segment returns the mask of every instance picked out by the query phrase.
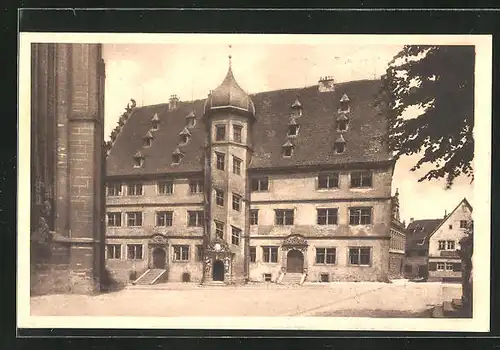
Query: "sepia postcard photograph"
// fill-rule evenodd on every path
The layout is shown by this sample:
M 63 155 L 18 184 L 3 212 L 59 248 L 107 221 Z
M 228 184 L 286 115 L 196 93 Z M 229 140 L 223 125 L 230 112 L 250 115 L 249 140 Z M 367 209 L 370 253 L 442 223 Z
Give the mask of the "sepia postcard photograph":
M 487 332 L 490 326 L 490 196 L 492 37 L 487 35 L 346 35 L 21 33 L 19 37 L 18 253 L 17 312 L 18 328 L 94 328 L 413 331 Z

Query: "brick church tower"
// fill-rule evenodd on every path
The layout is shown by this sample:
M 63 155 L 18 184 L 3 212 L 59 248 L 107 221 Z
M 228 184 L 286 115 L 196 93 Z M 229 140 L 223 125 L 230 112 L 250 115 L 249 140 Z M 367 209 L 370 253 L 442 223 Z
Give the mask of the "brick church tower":
M 32 44 L 31 87 L 31 184 L 31 292 L 35 294 L 56 292 L 77 293 L 91 293 L 99 291 L 103 269 L 104 205 L 104 154 L 103 150 L 104 108 L 104 63 L 102 59 L 102 48 L 100 44 L 44 44 Z

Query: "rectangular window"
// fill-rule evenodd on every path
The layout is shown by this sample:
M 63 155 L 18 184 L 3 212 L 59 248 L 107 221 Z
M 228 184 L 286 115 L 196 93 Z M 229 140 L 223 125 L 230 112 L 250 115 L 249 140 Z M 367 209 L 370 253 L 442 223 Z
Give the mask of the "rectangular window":
M 460 220 L 460 228 L 467 228 L 468 224 L 467 226 L 467 220 Z
M 217 125 L 216 128 L 216 141 L 224 141 L 226 137 L 226 129 L 225 125 Z
M 224 223 L 217 221 L 215 221 L 215 229 L 216 237 L 220 239 L 223 239 L 224 237 Z
M 258 225 L 258 211 L 257 209 L 254 209 L 250 210 L 250 225 Z
M 364 248 L 349 248 L 349 265 L 365 266 L 369 266 L 371 263 L 371 249 L 366 247 L 362 247 Z
M 446 241 L 438 241 L 438 250 L 445 250 L 446 248 Z
M 232 206 L 233 210 L 240 211 L 241 207 L 241 196 L 233 193 L 232 196 Z
M 204 253 L 203 247 L 202 245 L 198 245 L 197 247 L 196 245 L 196 261 L 200 262 L 203 261 L 203 257 Z
M 160 211 L 156 213 L 156 226 L 172 226 L 173 222 L 173 212 L 171 211 Z
M 372 173 L 370 172 L 354 172 L 352 173 L 351 174 L 351 187 L 355 188 L 360 187 L 371 187 L 372 185 Z
M 327 264 L 332 265 L 336 263 L 336 248 L 316 248 L 316 264 Z
M 251 262 L 255 263 L 256 261 L 256 247 L 250 247 L 250 262 Z
M 142 184 L 134 183 L 133 184 L 129 184 L 127 189 L 128 195 L 142 195 L 143 193 L 143 188 Z
M 106 251 L 107 259 L 120 259 L 121 257 L 121 245 L 117 244 L 110 244 L 106 245 Z
M 241 244 L 240 243 L 241 231 L 242 230 L 233 226 L 232 229 L 232 235 L 231 240 L 232 244 L 237 245 Z
M 260 178 L 256 178 L 252 179 L 252 191 L 268 191 L 268 177 L 264 177 Z
M 438 262 L 436 265 L 436 270 L 439 271 L 444 271 L 445 269 L 445 263 L 443 262 Z
M 455 241 L 447 241 L 447 250 L 455 250 Z
M 107 222 L 109 227 L 120 227 L 121 225 L 121 213 L 117 212 L 112 212 L 114 213 L 107 213 L 108 220 Z
M 221 153 L 217 153 L 216 151 L 216 166 L 218 170 L 220 170 L 224 171 L 225 169 L 225 155 Z
M 267 263 L 276 263 L 278 262 L 277 258 L 278 254 L 278 247 L 262 247 L 263 251 L 263 261 Z
M 241 174 L 241 168 L 242 160 L 234 156 L 233 157 L 233 173 L 239 175 Z
M 453 271 L 453 263 L 446 262 L 445 265 L 445 270 L 448 271 Z
M 293 225 L 294 223 L 294 211 L 293 209 L 289 209 L 283 210 L 279 209 L 281 210 L 275 210 L 275 224 L 278 225 Z
M 122 192 L 122 184 L 118 182 L 109 182 L 107 188 L 107 195 L 110 196 L 121 196 Z
M 242 141 L 242 127 L 238 125 L 233 125 L 233 141 L 236 142 L 241 143 Z
M 190 180 L 189 183 L 189 188 L 190 194 L 202 193 L 204 188 L 203 185 L 203 181 L 201 180 Z
M 331 173 L 333 174 L 320 174 L 318 177 L 318 188 L 321 189 L 325 189 L 338 188 L 339 186 L 339 174 L 335 173 Z
M 188 211 L 188 226 L 193 227 L 199 227 L 203 226 L 204 214 L 204 212 L 202 211 Z
M 350 208 L 350 225 L 370 225 L 372 222 L 371 214 L 372 210 L 372 208 L 368 207 L 370 208 Z
M 162 195 L 171 195 L 173 194 L 174 186 L 173 181 L 163 181 L 158 183 L 158 193 Z
M 140 244 L 131 244 L 127 245 L 127 256 L 129 260 L 142 260 L 143 258 L 143 246 Z
M 174 245 L 173 248 L 173 261 L 188 261 L 189 259 L 189 246 L 187 245 Z
M 142 226 L 142 212 L 127 212 L 127 226 Z
M 286 157 L 291 157 L 293 152 L 293 147 L 289 146 L 285 146 L 287 147 L 283 147 L 283 156 Z
M 216 195 L 216 204 L 220 206 L 224 206 L 224 192 L 216 189 L 215 191 Z
M 336 208 L 331 208 L 325 209 L 321 208 L 323 209 L 317 209 L 317 221 L 318 225 L 337 225 L 338 209 Z

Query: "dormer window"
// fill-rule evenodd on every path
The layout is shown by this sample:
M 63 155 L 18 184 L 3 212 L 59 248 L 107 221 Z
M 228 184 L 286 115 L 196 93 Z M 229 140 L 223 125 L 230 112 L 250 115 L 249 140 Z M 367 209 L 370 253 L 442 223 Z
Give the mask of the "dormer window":
M 282 146 L 283 150 L 283 157 L 291 157 L 293 152 L 293 144 L 289 141 L 288 141 Z
M 337 131 L 342 132 L 343 132 L 347 131 L 349 120 L 349 118 L 344 114 L 343 114 L 337 118 Z
M 179 164 L 181 161 L 184 155 L 180 150 L 178 147 L 172 154 L 172 163 L 175 164 Z
M 152 118 L 151 121 L 151 130 L 154 131 L 158 130 L 159 126 L 159 120 L 158 115 L 159 114 L 155 113 Z
M 340 135 L 340 137 L 335 141 L 334 148 L 336 154 L 341 154 L 345 152 L 345 148 L 346 142 L 342 135 Z
M 190 112 L 186 117 L 186 126 L 189 128 L 193 128 L 196 124 L 196 118 L 194 112 Z
M 226 129 L 225 125 L 217 125 L 216 128 L 216 141 L 224 141 L 226 137 Z
M 144 146 L 145 147 L 151 147 L 153 138 L 154 138 L 150 131 L 149 131 L 143 136 Z
M 292 136 L 297 136 L 299 131 L 299 125 L 294 122 L 288 125 L 288 136 L 294 137 Z
M 350 108 L 350 100 L 349 98 L 345 93 L 340 100 L 340 106 L 339 110 L 342 112 L 349 112 Z
M 302 116 L 302 105 L 298 99 L 298 97 L 291 106 L 292 110 L 292 114 L 291 114 L 293 118 L 297 118 Z
M 134 156 L 134 166 L 135 168 L 139 168 L 143 166 L 144 162 L 144 156 L 138 151 Z
M 183 145 L 187 144 L 191 135 L 191 134 L 187 128 L 184 128 L 180 133 L 180 141 L 182 145 Z

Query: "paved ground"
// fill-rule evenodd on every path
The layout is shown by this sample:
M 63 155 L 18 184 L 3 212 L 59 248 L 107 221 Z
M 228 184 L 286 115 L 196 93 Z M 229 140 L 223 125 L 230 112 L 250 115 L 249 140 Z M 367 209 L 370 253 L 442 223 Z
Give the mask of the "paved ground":
M 261 284 L 241 286 L 213 287 L 190 284 L 161 284 L 149 287 L 131 286 L 120 291 L 93 296 L 67 295 L 36 296 L 31 298 L 31 315 L 36 316 L 165 316 L 331 316 L 346 317 L 350 316 L 367 317 L 428 317 L 428 310 L 434 306 L 452 298 L 461 297 L 460 284 L 424 283 L 412 283 L 403 281 L 389 284 L 360 282 L 354 283 L 307 284 L 301 286 L 284 286 L 272 284 Z

